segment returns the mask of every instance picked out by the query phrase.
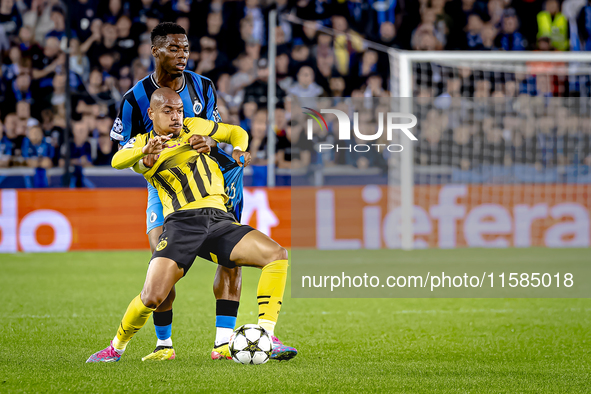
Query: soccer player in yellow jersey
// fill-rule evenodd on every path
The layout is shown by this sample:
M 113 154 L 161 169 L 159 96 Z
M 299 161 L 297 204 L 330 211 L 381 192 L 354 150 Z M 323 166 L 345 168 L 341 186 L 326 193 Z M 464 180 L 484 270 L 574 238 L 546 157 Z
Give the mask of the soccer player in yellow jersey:
M 207 154 L 199 153 L 191 147 L 193 136 L 207 135 L 219 142 L 227 142 L 234 146 L 233 158 L 238 162 L 243 156 L 246 164 L 250 163 L 250 155 L 245 152 L 248 142 L 247 134 L 242 128 L 197 118 L 188 118 L 183 121 L 183 103 L 179 95 L 170 88 L 160 88 L 152 94 L 148 114 L 153 123 L 153 129 L 150 133 L 138 135 L 114 156 L 112 162 L 113 168 L 122 169 L 131 167 L 143 175 L 157 190 L 163 205 L 165 218 L 163 231 L 149 265 L 144 286 L 140 294 L 132 300 L 109 347 L 92 355 L 86 362 L 111 362 L 119 360 L 131 338 L 145 323 L 154 310 L 164 301 L 175 284 L 187 273 L 197 256 L 209 256 L 211 260 L 227 267 L 250 266 L 262 269 L 257 290 L 257 298 L 259 306 L 259 324 L 270 333 L 274 341 L 274 349 L 279 346 L 283 348 L 276 359 L 288 360 L 297 354 L 296 349 L 283 345 L 274 335 L 274 329 L 282 303 L 288 267 L 288 252 L 268 236 L 247 225 L 241 225 L 226 211 L 225 202 L 228 198 L 224 191 L 224 179 L 216 161 Z M 149 154 L 158 155 L 152 168 L 145 167 L 141 159 Z

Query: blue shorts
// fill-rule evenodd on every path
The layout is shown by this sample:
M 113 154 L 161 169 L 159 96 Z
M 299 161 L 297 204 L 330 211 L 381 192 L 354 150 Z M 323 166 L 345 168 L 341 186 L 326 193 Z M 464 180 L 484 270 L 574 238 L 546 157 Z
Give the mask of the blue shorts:
M 160 226 L 163 226 L 164 222 L 163 207 L 158 195 L 157 189 L 150 184 L 148 184 L 148 201 L 146 213 L 147 234 L 153 229 Z
M 211 154 L 212 157 L 217 160 L 224 178 L 225 192 L 228 196 L 229 200 L 226 204 L 227 211 L 235 216 L 236 221 L 240 222 L 243 206 L 243 167 L 240 167 L 232 157 L 220 148 L 213 148 Z

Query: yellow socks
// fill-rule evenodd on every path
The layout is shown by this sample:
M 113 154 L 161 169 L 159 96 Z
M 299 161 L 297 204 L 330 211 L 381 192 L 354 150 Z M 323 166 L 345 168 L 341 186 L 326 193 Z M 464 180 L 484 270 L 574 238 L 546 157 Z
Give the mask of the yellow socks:
M 269 264 L 262 268 L 262 272 L 259 281 L 257 291 L 257 299 L 259 306 L 259 317 L 258 324 L 266 330 L 272 335 L 274 335 L 274 327 L 276 323 L 281 306 L 285 288 L 288 264 L 288 260 L 277 260 Z
M 128 342 L 130 341 L 134 334 L 142 328 L 154 310 L 145 306 L 142 301 L 139 295 L 133 299 L 129 305 L 123 317 L 112 344 L 115 350 L 119 353 L 123 353 Z

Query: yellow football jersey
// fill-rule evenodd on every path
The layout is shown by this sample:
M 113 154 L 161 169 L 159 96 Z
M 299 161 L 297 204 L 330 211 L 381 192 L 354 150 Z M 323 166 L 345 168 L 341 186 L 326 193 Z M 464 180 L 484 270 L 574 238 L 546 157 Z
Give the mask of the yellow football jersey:
M 146 179 L 150 183 L 157 189 L 159 197 L 163 205 L 163 213 L 166 218 L 170 213 L 180 210 L 207 208 L 216 208 L 226 211 L 225 202 L 229 199 L 225 192 L 224 179 L 216 160 L 208 154 L 201 154 L 194 150 L 188 142 L 191 135 L 207 135 L 219 142 L 226 142 L 245 152 L 248 144 L 248 135 L 243 129 L 237 126 L 214 122 L 200 118 L 186 118 L 182 130 L 177 137 L 166 142 L 165 148 L 158 156 L 152 168 L 145 167 L 141 159 L 146 155 L 142 153 L 142 149 L 147 143 L 149 139 L 154 137 L 154 131 L 138 135 L 130 140 L 122 149 L 115 154 L 112 160 L 112 167 L 119 169 L 133 167 L 134 171 L 142 173 Z

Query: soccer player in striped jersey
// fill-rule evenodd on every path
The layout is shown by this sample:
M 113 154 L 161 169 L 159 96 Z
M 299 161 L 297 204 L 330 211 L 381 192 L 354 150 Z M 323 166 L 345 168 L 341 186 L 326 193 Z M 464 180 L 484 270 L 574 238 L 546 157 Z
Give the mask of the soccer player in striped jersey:
M 161 87 L 167 87 L 176 91 L 182 99 L 185 117 L 199 117 L 217 122 L 221 121 L 217 108 L 217 96 L 213 83 L 208 79 L 185 69 L 189 55 L 189 43 L 184 29 L 179 25 L 163 21 L 151 32 L 152 54 L 155 59 L 155 71 L 140 81 L 124 95 L 119 112 L 109 136 L 124 146 L 136 135 L 149 132 L 152 128 L 152 122 L 147 113 L 151 97 L 155 90 Z M 216 337 L 211 357 L 215 359 L 229 358 L 227 343 L 235 325 L 239 304 L 241 285 L 241 274 L 240 267 L 231 269 L 218 264 L 213 287 L 216 300 Z M 210 138 L 200 136 L 193 139 L 194 147 L 199 152 L 211 152 L 218 162 L 227 181 L 226 188 L 236 190 L 228 204 L 237 221 L 240 221 L 243 194 L 242 185 L 242 168 Z M 143 360 L 172 360 L 175 356 L 171 338 L 172 328 L 172 305 L 176 294 L 174 286 L 167 299 L 162 302 L 153 314 L 156 333 L 158 341 L 154 352 L 146 356 Z M 161 233 L 164 220 L 161 201 L 155 188 L 148 183 L 147 230 L 151 251 L 154 251 Z M 143 158 L 144 165 L 151 166 L 154 160 L 153 154 Z
M 141 329 L 149 317 L 167 297 L 174 285 L 188 272 L 197 256 L 209 255 L 213 261 L 230 268 L 237 266 L 253 266 L 262 270 L 257 289 L 259 312 L 258 324 L 268 331 L 273 338 L 274 346 L 283 348 L 279 360 L 289 360 L 297 354 L 296 349 L 283 345 L 274 335 L 274 330 L 282 304 L 287 274 L 288 255 L 286 250 L 266 235 L 247 225 L 240 225 L 228 211 L 225 204 L 228 199 L 225 189 L 223 176 L 216 161 L 209 154 L 196 152 L 191 146 L 198 136 L 208 135 L 218 142 L 227 142 L 234 146 L 233 158 L 237 161 L 243 156 L 246 166 L 250 161 L 250 154 L 245 152 L 248 144 L 248 135 L 242 128 L 199 118 L 188 118 L 183 120 L 183 103 L 179 95 L 169 88 L 157 89 L 153 95 L 148 113 L 153 122 L 154 129 L 149 133 L 139 135 L 114 155 L 112 163 L 114 168 L 121 169 L 132 167 L 136 172 L 142 173 L 151 185 L 155 187 L 162 202 L 165 219 L 163 232 L 152 256 L 142 292 L 132 300 L 109 347 L 90 356 L 87 362 L 109 362 L 118 361 L 134 334 Z M 146 167 L 142 160 L 147 154 L 157 154 L 153 167 Z

